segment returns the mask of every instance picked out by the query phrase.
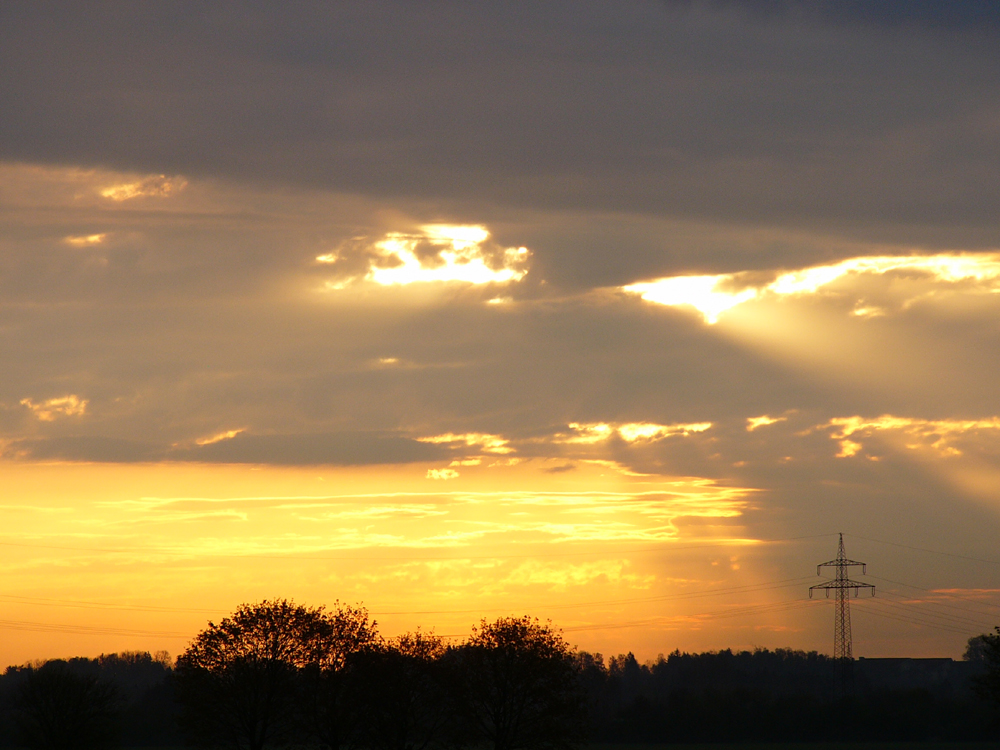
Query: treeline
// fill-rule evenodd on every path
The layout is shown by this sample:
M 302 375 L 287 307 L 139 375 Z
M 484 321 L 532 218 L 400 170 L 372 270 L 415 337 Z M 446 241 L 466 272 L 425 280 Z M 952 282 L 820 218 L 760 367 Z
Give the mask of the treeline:
M 595 716 L 593 741 L 609 743 L 891 741 L 939 739 L 953 741 L 995 740 L 1000 734 L 994 703 L 981 697 L 977 688 L 978 671 L 961 661 L 935 679 L 913 673 L 920 660 L 889 660 L 891 669 L 880 672 L 865 668 L 882 660 L 854 662 L 849 670 L 830 657 L 811 652 L 760 649 L 754 651 L 689 654 L 677 652 L 642 665 L 630 655 L 613 657 L 603 667 L 600 658 L 580 656 L 591 662 L 581 672 Z
M 856 662 L 852 674 L 827 656 L 790 650 L 685 654 L 677 652 L 642 665 L 630 654 L 609 658 L 572 649 L 554 628 L 527 617 L 483 621 L 463 644 L 446 644 L 431 634 L 417 632 L 384 640 L 364 609 L 339 605 L 330 610 L 277 601 L 244 606 L 218 624 L 210 623 L 173 665 L 164 654 L 129 653 L 8 668 L 0 679 L 0 745 L 37 748 L 194 745 L 255 749 L 287 745 L 368 750 L 438 750 L 473 746 L 504 750 L 556 750 L 587 742 L 626 743 L 857 740 L 992 740 L 1000 736 L 993 703 L 979 695 L 967 670 L 947 669 L 932 680 L 918 678 L 905 659 L 894 665 L 894 681 L 867 668 L 880 661 Z

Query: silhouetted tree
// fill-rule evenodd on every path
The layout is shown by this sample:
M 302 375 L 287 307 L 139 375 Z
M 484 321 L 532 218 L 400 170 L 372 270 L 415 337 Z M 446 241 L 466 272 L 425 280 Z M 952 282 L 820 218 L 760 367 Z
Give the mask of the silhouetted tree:
M 358 703 L 358 713 L 363 719 L 362 745 L 376 750 L 424 750 L 443 741 L 452 715 L 443 686 L 440 660 L 446 649 L 439 637 L 419 632 L 401 635 L 379 647 L 357 655 L 354 661 L 357 676 L 354 696 Z
M 311 735 L 325 746 L 334 750 L 349 743 L 355 735 L 360 716 L 358 701 L 348 699 L 351 692 L 356 689 L 357 672 L 356 657 L 380 646 L 376 622 L 369 619 L 368 612 L 362 607 L 349 606 L 336 602 L 332 611 L 324 613 L 322 630 L 317 645 L 317 658 L 309 663 L 303 670 L 299 696 L 300 713 Z
M 330 624 L 323 608 L 306 608 L 283 599 L 240 606 L 233 615 L 216 624 L 210 622 L 178 659 L 176 670 L 177 695 L 182 707 L 182 722 L 190 733 L 210 744 L 241 750 L 261 750 L 265 747 L 286 744 L 294 740 L 298 733 L 297 698 L 299 670 L 325 661 L 328 647 Z
M 466 644 L 449 650 L 447 658 L 452 678 L 453 699 L 468 732 L 467 739 L 487 743 L 495 750 L 512 750 L 573 747 L 583 736 L 583 698 L 578 679 L 578 667 L 571 648 L 556 630 L 529 617 L 508 617 L 488 624 L 484 619 Z
M 990 637 L 989 634 L 981 634 L 969 638 L 963 656 L 963 660 L 976 664 L 981 665 L 985 663 L 986 638 Z
M 974 677 L 976 690 L 982 697 L 1000 706 L 1000 625 L 990 634 L 983 634 L 970 640 L 967 655 L 971 650 L 973 656 L 980 657 L 985 670 L 983 674 Z M 977 641 L 974 647 L 973 641 Z
M 116 690 L 113 685 L 103 682 L 93 675 L 79 674 L 73 671 L 65 661 L 54 660 L 37 667 L 18 668 L 20 683 L 13 694 L 14 721 L 22 743 L 33 750 L 89 750 L 116 746 L 120 730 Z

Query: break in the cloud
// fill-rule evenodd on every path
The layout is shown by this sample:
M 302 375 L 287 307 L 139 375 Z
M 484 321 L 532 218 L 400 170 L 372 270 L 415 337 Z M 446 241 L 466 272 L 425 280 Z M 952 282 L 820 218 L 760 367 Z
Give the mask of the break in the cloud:
M 965 439 L 980 437 L 984 431 L 997 436 L 1000 429 L 1000 417 L 972 420 L 946 419 L 933 420 L 887 415 L 883 415 L 873 418 L 865 418 L 860 416 L 838 417 L 817 428 L 830 430 L 832 438 L 839 441 L 841 449 L 837 457 L 853 457 L 864 447 L 861 441 L 878 436 L 884 440 L 896 437 L 907 449 L 914 450 L 929 449 L 944 457 L 962 455 L 962 450 L 955 444 Z
M 152 175 L 135 181 L 109 185 L 101 188 L 100 193 L 101 197 L 117 202 L 127 201 L 138 198 L 151 197 L 164 198 L 182 190 L 187 186 L 187 180 L 181 177 L 168 177 L 164 175 Z
M 626 285 L 624 291 L 640 295 L 644 300 L 670 306 L 689 306 L 697 310 L 708 324 L 713 324 L 728 310 L 756 299 L 806 296 L 822 293 L 845 295 L 863 284 L 864 277 L 890 274 L 903 282 L 904 288 L 895 294 L 898 307 L 904 309 L 919 300 L 955 289 L 964 296 L 971 293 L 992 294 L 1000 292 L 1000 253 L 950 253 L 948 254 L 849 258 L 837 263 L 778 273 L 772 281 L 760 282 L 761 273 L 727 274 L 712 276 L 677 276 Z M 857 298 L 851 313 L 861 317 L 885 315 L 888 310 L 876 304 L 868 304 L 864 298 Z
M 526 247 L 506 248 L 486 244 L 491 233 L 482 226 L 432 224 L 422 226 L 417 233 L 392 232 L 369 245 L 364 238 L 356 238 L 336 252 L 321 255 L 316 258 L 319 263 L 352 267 L 361 262 L 367 266 L 360 278 L 384 286 L 437 282 L 462 282 L 474 285 L 518 281 L 528 272 L 526 266 L 530 253 Z M 360 277 L 347 275 L 326 283 L 333 290 L 341 289 Z
M 628 443 L 656 440 L 672 436 L 684 436 L 694 433 L 701 433 L 713 427 L 711 422 L 666 425 L 642 422 L 618 424 L 596 423 L 589 424 L 569 423 L 570 433 L 561 433 L 555 438 L 556 442 L 591 444 L 604 441 L 616 436 Z
M 73 394 L 56 397 L 37 402 L 30 398 L 24 398 L 19 402 L 28 409 L 40 420 L 44 422 L 51 422 L 62 417 L 81 416 L 85 414 L 87 410 L 88 400 Z

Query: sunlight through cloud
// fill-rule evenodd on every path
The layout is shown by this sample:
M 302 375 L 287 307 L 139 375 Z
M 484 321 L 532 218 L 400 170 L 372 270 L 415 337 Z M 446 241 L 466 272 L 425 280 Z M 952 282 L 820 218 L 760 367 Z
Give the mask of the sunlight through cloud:
M 420 227 L 418 232 L 411 233 L 395 232 L 389 233 L 366 249 L 365 254 L 368 258 L 368 269 L 362 278 L 383 286 L 401 286 L 415 283 L 456 282 L 478 285 L 519 281 L 527 274 L 526 265 L 531 253 L 526 247 L 503 248 L 487 242 L 491 234 L 484 226 L 472 225 L 427 224 Z M 345 259 L 340 251 L 317 255 L 317 263 L 336 264 Z M 352 279 L 341 279 L 327 283 L 327 289 L 343 289 Z
M 447 433 L 439 435 L 416 438 L 420 442 L 435 444 L 463 444 L 469 447 L 476 447 L 488 453 L 504 455 L 515 451 L 508 444 L 509 440 L 497 435 L 478 433 L 457 434 Z
M 245 428 L 240 428 L 238 429 L 228 430 L 209 436 L 196 439 L 194 444 L 201 446 L 211 445 L 220 442 L 231 439 L 245 431 Z
M 170 177 L 162 175 L 152 175 L 136 181 L 108 186 L 100 190 L 100 196 L 116 202 L 121 202 L 141 197 L 167 197 L 184 189 L 188 183 L 183 177 Z
M 840 459 L 856 456 L 864 447 L 860 440 L 873 437 L 877 433 L 894 433 L 903 437 L 903 445 L 909 450 L 929 449 L 941 456 L 959 456 L 964 452 L 953 444 L 962 436 L 981 430 L 1000 430 L 1000 417 L 974 420 L 958 420 L 954 419 L 930 420 L 895 416 L 886 414 L 875 418 L 856 416 L 835 418 L 822 425 L 818 425 L 816 429 L 829 430 L 831 438 L 839 442 L 841 450 L 837 455 Z
M 772 281 L 766 284 L 740 283 L 746 274 L 731 274 L 670 277 L 623 286 L 625 292 L 637 294 L 646 301 L 669 306 L 687 306 L 695 308 L 708 324 L 715 324 L 723 313 L 748 301 L 768 297 L 800 296 L 814 294 L 848 275 L 882 275 L 892 272 L 920 274 L 937 283 L 955 284 L 961 282 L 975 282 L 986 293 L 1000 293 L 1000 253 L 947 253 L 928 256 L 875 256 L 851 258 L 837 263 L 781 273 Z M 873 317 L 886 314 L 884 309 L 859 302 L 851 313 L 860 317 Z
M 74 236 L 68 236 L 64 238 L 64 242 L 74 247 L 81 248 L 95 245 L 103 243 L 107 237 L 107 233 L 99 233 L 97 234 Z
M 664 425 L 651 423 L 623 423 L 614 425 L 605 423 L 592 423 L 586 424 L 573 422 L 567 426 L 574 432 L 569 435 L 562 435 L 555 442 L 590 444 L 604 441 L 616 434 L 626 442 L 631 443 L 643 440 L 656 440 L 677 435 L 684 436 L 694 433 L 704 432 L 712 427 L 712 422 Z
M 787 417 L 772 418 L 767 415 L 763 415 L 758 417 L 747 418 L 747 431 L 751 432 L 759 428 L 781 422 L 786 421 Z
M 79 416 L 85 415 L 88 403 L 88 399 L 82 399 L 72 394 L 49 399 L 36 404 L 31 398 L 20 399 L 20 404 L 30 409 L 40 421 L 51 422 L 60 417 Z

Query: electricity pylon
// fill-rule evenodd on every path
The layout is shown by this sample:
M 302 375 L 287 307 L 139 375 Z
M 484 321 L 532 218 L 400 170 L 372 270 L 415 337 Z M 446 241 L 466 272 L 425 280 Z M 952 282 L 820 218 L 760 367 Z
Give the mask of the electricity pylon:
M 848 592 L 852 590 L 857 598 L 860 589 L 870 589 L 873 597 L 875 592 L 875 585 L 851 580 L 848 575 L 848 569 L 853 566 L 862 566 L 862 574 L 866 574 L 866 563 L 847 559 L 841 532 L 839 542 L 837 559 L 817 565 L 817 576 L 823 567 L 835 567 L 835 575 L 833 579 L 809 588 L 810 599 L 814 590 L 824 590 L 828 599 L 831 590 L 835 592 L 836 604 L 834 627 L 834 659 L 849 661 L 853 660 L 851 627 Z

